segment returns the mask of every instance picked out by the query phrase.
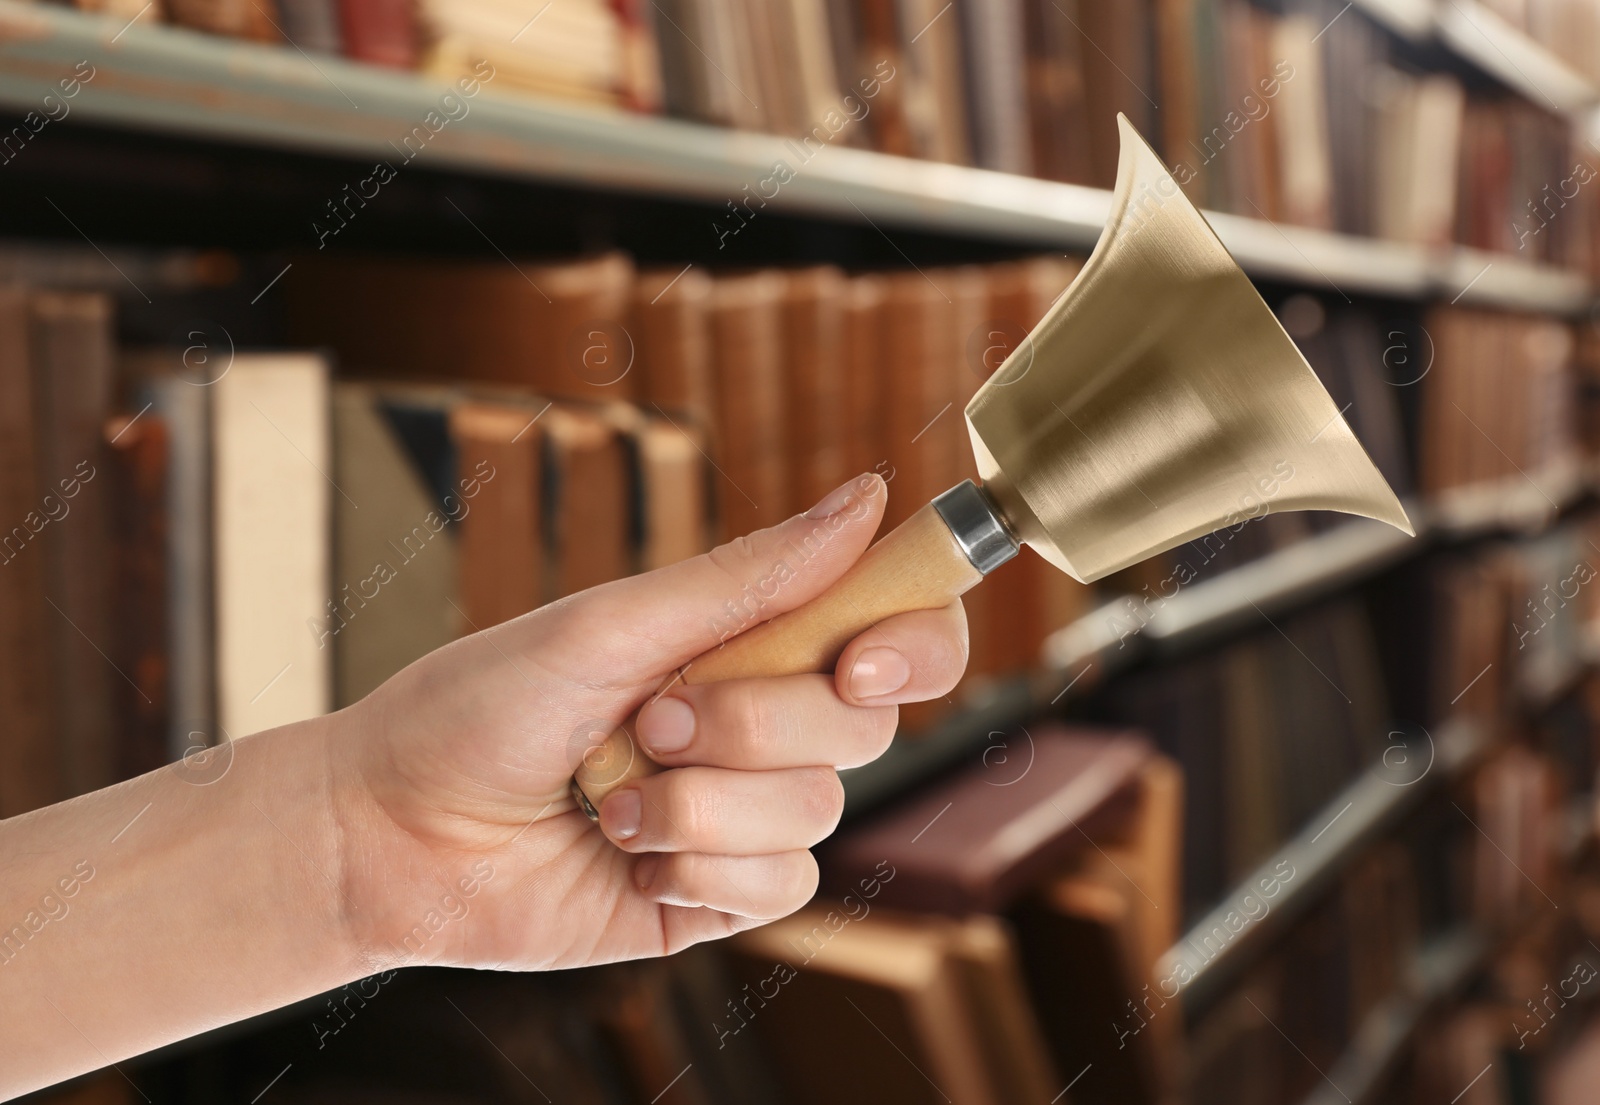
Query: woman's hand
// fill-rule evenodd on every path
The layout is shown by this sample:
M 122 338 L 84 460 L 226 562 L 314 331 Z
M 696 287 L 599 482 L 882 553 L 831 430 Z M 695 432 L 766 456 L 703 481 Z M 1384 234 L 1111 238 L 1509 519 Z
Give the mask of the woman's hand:
M 515 969 L 558 968 L 666 953 L 786 915 L 813 896 L 818 872 L 808 849 L 833 830 L 842 808 L 842 791 L 835 769 L 864 763 L 883 753 L 896 728 L 897 704 L 944 695 L 959 680 L 967 654 L 961 604 L 889 618 L 848 645 L 834 673 L 672 687 L 650 701 L 668 676 L 730 634 L 802 604 L 827 589 L 865 550 L 882 519 L 887 487 L 870 474 L 850 481 L 805 514 L 669 568 L 598 587 L 458 641 L 412 664 L 339 718 L 341 730 L 329 743 L 343 917 L 358 953 L 374 969 L 421 962 Z M 641 744 L 668 770 L 608 795 L 597 827 L 573 806 L 566 787 L 582 753 L 647 700 L 636 727 Z

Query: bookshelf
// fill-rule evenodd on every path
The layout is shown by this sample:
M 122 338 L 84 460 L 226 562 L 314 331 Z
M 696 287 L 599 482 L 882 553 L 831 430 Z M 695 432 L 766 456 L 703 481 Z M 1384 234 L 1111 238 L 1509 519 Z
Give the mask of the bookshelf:
M 932 726 L 917 725 L 871 765 L 843 772 L 847 825 L 910 795 L 943 772 L 1016 740 L 1041 714 L 1099 707 L 1094 692 L 1113 680 L 1242 639 L 1269 620 L 1327 602 L 1357 604 L 1426 557 L 1539 538 L 1600 489 L 1600 474 L 1583 465 L 1538 469 L 1529 475 L 1408 503 L 1417 539 L 1365 520 L 1352 520 L 1182 588 L 1127 637 L 1127 598 L 1073 611 L 1034 665 L 968 683 Z M 293 160 L 284 176 L 396 157 L 396 142 L 433 109 L 448 85 L 426 76 L 160 25 L 0 0 L 0 105 L 26 111 L 61 72 L 88 58 L 98 71 L 72 105 L 86 145 L 160 136 L 170 144 Z M 439 131 L 415 162 L 416 176 L 489 189 L 527 225 L 540 224 L 536 195 L 569 197 L 569 209 L 603 206 L 613 196 L 664 200 L 713 213 L 793 153 L 793 142 L 779 137 L 508 93 L 496 87 L 472 101 L 471 113 Z M 831 146 L 818 152 L 767 206 L 824 237 L 922 235 L 954 243 L 982 259 L 1043 251 L 1083 253 L 1097 242 L 1111 205 L 1106 190 Z M 1219 237 L 1271 299 L 1286 288 L 1305 292 L 1337 313 L 1351 299 L 1373 299 L 1408 318 L 1433 305 L 1494 308 L 1593 321 L 1597 288 L 1583 275 L 1502 253 L 1416 246 L 1208 211 Z M 1184 1015 L 1197 1022 L 1330 894 L 1426 798 L 1465 784 L 1502 734 L 1476 721 L 1456 721 L 1435 732 L 1437 760 L 1423 780 L 1398 786 L 1381 765 L 1358 774 L 1309 818 L 1282 823 L 1270 861 L 1217 899 L 1164 954 L 1160 972 L 1183 960 L 1254 879 L 1286 859 L 1299 873 L 1260 924 L 1201 964 L 1185 992 Z M 1472 0 L 1356 0 L 1340 17 L 1369 18 L 1420 48 L 1403 65 L 1464 62 L 1536 106 L 1580 118 L 1600 105 L 1597 85 Z M 1495 942 L 1477 923 L 1456 922 L 1421 948 L 1328 1070 L 1342 1100 L 1364 1100 L 1379 1092 L 1428 1018 L 1480 974 Z M 151 290 L 191 286 L 198 256 L 166 250 L 161 260 L 107 243 L 108 251 L 64 268 L 49 249 L 19 268 L 36 277 L 56 264 L 62 284 L 104 285 L 101 256 Z M 1516 707 L 1530 716 L 1567 696 L 1596 663 L 1592 641 L 1576 663 L 1521 691 Z M 315 1011 L 318 998 L 166 1051 L 187 1055 Z M 1592 833 L 1580 800 L 1562 821 L 1569 859 L 1589 845 Z M 592 236 L 603 247 L 636 247 L 612 226 Z M 823 244 L 803 257 L 852 267 Z M 1330 789 L 1361 769 L 1357 761 L 1326 779 Z M 781 247 L 762 262 L 798 265 Z M 1307 746 L 1328 731 L 1307 723 Z M 1149 949 L 1152 956 L 1173 938 L 1168 930 Z M 642 267 L 664 261 L 635 249 Z
M 1365 1018 L 1348 1048 L 1328 1072 L 1321 1085 L 1303 1100 L 1302 1105 L 1354 1105 L 1375 1099 L 1386 1075 L 1396 1064 L 1427 1014 L 1459 991 L 1487 960 L 1494 945 L 1490 938 L 1474 926 L 1463 926 L 1432 940 L 1419 951 L 1405 990 L 1385 1000 Z
M 1435 44 L 1491 76 L 1529 101 L 1576 115 L 1600 107 L 1600 86 L 1476 0 L 1356 0 L 1355 6 L 1390 31 L 1412 42 Z
M 1460 777 L 1488 747 L 1488 733 L 1471 722 L 1453 722 L 1432 738 L 1433 760 L 1420 776 L 1400 775 L 1381 764 L 1366 771 L 1325 805 L 1298 833 L 1230 891 L 1213 910 L 1199 918 L 1166 953 L 1157 967 L 1156 977 L 1170 977 L 1181 962 L 1188 965 L 1194 976 L 1183 992 L 1186 1009 L 1203 1008 L 1221 992 L 1272 938 L 1313 902 L 1360 847 L 1376 838 L 1434 789 Z M 1203 948 L 1206 936 L 1221 926 L 1238 901 L 1285 860 L 1294 866 L 1294 879 L 1285 883 L 1269 912 L 1243 930 L 1209 959 Z
M 88 58 L 98 73 L 75 100 L 75 117 L 101 125 L 347 158 L 393 158 L 397 142 L 431 110 L 449 85 L 411 74 L 139 22 L 129 24 L 64 8 L 0 0 L 0 106 L 27 111 L 59 73 Z M 547 100 L 486 94 L 433 138 L 417 163 L 472 174 L 671 196 L 721 205 L 769 173 L 775 160 L 795 158 L 786 139 Z M 872 224 L 1036 248 L 1089 249 L 1098 238 L 1110 206 L 1108 191 L 859 150 L 822 148 L 769 203 L 775 210 L 804 217 Z M 1432 250 L 1212 212 L 1208 216 L 1220 238 L 1251 275 L 1342 295 L 1357 294 L 1578 314 L 1588 309 L 1594 296 L 1587 280 L 1571 273 L 1469 249 Z

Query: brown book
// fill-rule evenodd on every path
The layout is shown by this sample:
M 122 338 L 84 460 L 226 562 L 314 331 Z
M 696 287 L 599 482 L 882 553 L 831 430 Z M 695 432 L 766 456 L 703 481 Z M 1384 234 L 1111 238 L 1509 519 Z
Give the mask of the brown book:
M 532 264 L 527 262 L 317 258 L 297 263 L 286 278 L 290 332 L 296 342 L 335 349 L 342 369 L 355 374 L 429 379 L 447 377 L 526 386 L 551 397 L 594 401 L 632 396 L 632 341 L 626 327 L 633 272 L 631 261 L 618 253 L 558 264 Z
M 640 272 L 633 286 L 629 325 L 634 347 L 635 399 L 646 409 L 657 408 L 675 419 L 687 416 L 703 425 L 711 419 L 714 404 L 708 315 L 713 283 L 709 275 L 691 266 L 685 269 L 650 269 Z
M 971 671 L 1001 674 L 1037 668 L 1045 637 L 1087 612 L 1090 590 L 1049 564 L 1029 549 L 990 575 L 984 586 L 965 597 L 972 650 Z M 1055 258 L 1038 258 L 987 267 L 987 310 L 983 329 L 966 338 L 963 402 L 1017 349 L 1028 355 L 1027 337 L 1052 304 L 1066 289 L 1079 270 L 1077 261 Z
M 1073 25 L 1077 0 L 1023 0 L 1025 27 L 1027 113 L 1033 170 L 1041 178 L 1086 185 L 1093 179 L 1088 140 L 1089 124 L 1081 37 Z
M 715 486 L 720 541 L 778 523 L 786 517 L 789 502 L 781 338 L 781 308 L 786 286 L 786 276 L 772 269 L 718 279 L 713 292 L 711 312 L 712 356 L 716 382 L 718 430 Z
M 130 778 L 162 766 L 170 760 L 170 677 L 167 644 L 167 575 L 168 517 L 166 507 L 170 452 L 167 425 L 153 412 L 114 415 L 105 426 L 113 558 L 111 583 L 113 642 L 110 652 L 118 669 L 128 677 L 113 684 L 113 705 L 120 722 L 113 767 L 117 779 Z
M 632 432 L 638 471 L 640 517 L 638 563 L 641 572 L 673 564 L 706 551 L 710 543 L 710 521 L 707 496 L 709 470 L 704 444 L 693 429 L 658 418 L 638 418 Z
M 828 265 L 789 272 L 782 308 L 783 371 L 786 388 L 785 415 L 790 489 L 787 514 L 803 513 L 850 476 L 840 412 L 845 402 L 844 300 L 849 286 L 842 272 Z
M 107 481 L 97 477 L 105 463 L 102 430 L 111 412 L 115 353 L 111 299 L 95 293 L 35 293 L 30 307 L 40 492 L 61 490 L 61 480 L 81 480 L 81 491 L 70 503 L 72 521 L 46 526 L 38 538 L 45 565 L 45 597 L 52 609 L 45 643 L 54 672 L 72 675 L 57 682 L 57 740 L 63 759 L 64 781 L 70 794 L 84 793 L 111 784 L 115 773 L 115 719 L 112 683 L 123 678 L 105 659 L 113 637 L 109 570 L 111 497 Z
M 458 470 L 482 482 L 482 490 L 460 523 L 460 603 L 465 616 L 464 632 L 484 630 L 539 607 L 544 600 L 545 572 L 542 521 L 542 403 L 532 406 L 467 401 L 450 412 L 450 435 L 456 447 Z
M 261 4 L 248 0 L 167 0 L 163 8 L 165 18 L 175 24 L 212 33 L 264 42 L 280 43 L 284 40 L 277 26 L 282 24 L 276 0 L 262 0 Z
M 1088 846 L 1087 834 L 1126 817 L 1138 793 L 1138 774 L 1151 753 L 1147 741 L 1130 731 L 1070 729 L 1047 723 L 993 740 L 982 761 L 836 836 L 820 853 L 827 885 L 847 890 L 885 861 L 894 866 L 895 878 L 883 885 L 883 905 L 955 913 L 1001 910 L 1045 873 L 1058 869 L 1065 858 Z
M 718 1030 L 736 1036 L 751 1028 L 766 1046 L 793 1105 L 860 1102 L 927 1105 L 1000 1103 L 973 1020 L 976 1011 L 965 990 L 963 966 L 950 954 L 949 926 L 913 917 L 890 917 L 858 897 L 837 911 L 813 906 L 782 920 L 739 935 L 732 943 L 735 972 L 748 983 L 732 999 Z
M 1154 1103 L 1159 1097 L 1162 1061 L 1155 1044 L 1152 1021 L 1183 1016 L 1177 1003 L 1142 990 L 1147 975 L 1138 968 L 1137 924 L 1133 902 L 1139 892 L 1122 874 L 1097 872 L 1064 875 L 1045 884 L 1013 913 L 1035 1009 L 1058 1070 L 1073 1080 L 1072 1099 L 1077 1105 Z
M 886 296 L 882 313 L 885 350 L 884 387 L 880 397 L 885 458 L 888 462 L 889 500 L 882 531 L 887 533 L 936 496 L 958 482 L 959 456 L 954 443 L 964 433 L 956 388 L 966 336 L 959 331 L 955 311 L 958 295 L 953 281 L 919 273 L 899 273 L 886 278 Z
M 1160 122 L 1161 150 L 1176 179 L 1193 201 L 1200 205 L 1206 204 L 1205 187 L 1199 175 L 1205 155 L 1200 141 L 1202 100 L 1199 73 L 1199 25 L 1197 9 L 1204 0 L 1154 0 L 1156 66 L 1162 91 Z
M 71 481 L 64 487 L 40 480 L 35 438 L 38 428 L 29 344 L 29 294 L 20 288 L 0 287 L 0 509 L 5 529 L 0 532 L 0 708 L 7 720 L 0 746 L 0 818 L 13 816 L 66 798 L 50 649 L 40 645 L 51 640 L 57 615 L 45 601 L 46 552 L 38 537 L 51 526 L 62 522 L 83 491 L 81 476 L 62 474 Z M 62 498 L 68 488 L 79 489 L 72 498 Z
M 949 922 L 949 953 L 956 967 L 971 1010 L 973 1029 L 998 1101 L 1042 1104 L 1058 1100 L 1064 1082 L 1053 1067 L 1043 1035 L 1031 1008 L 1013 936 L 1008 925 L 998 917 L 978 914 Z
M 624 443 L 614 422 L 595 409 L 557 404 L 540 419 L 547 445 L 550 533 L 552 545 L 549 551 L 547 595 L 551 599 L 566 596 L 630 574 L 631 562 L 629 501 L 632 491 Z
M 1073 21 L 1078 37 L 1077 52 L 1082 61 L 1085 81 L 1090 157 L 1093 176 L 1089 183 L 1102 188 L 1114 187 L 1120 147 L 1116 117 L 1119 112 L 1125 114 L 1141 134 L 1155 134 L 1154 65 L 1150 49 L 1152 20 L 1149 0 L 1123 0 L 1117 3 L 1077 3 Z
M 949 5 L 942 5 L 933 0 L 907 0 L 897 5 L 899 44 L 906 64 L 896 80 L 903 80 L 907 120 L 914 156 L 960 164 L 972 163 L 966 103 L 966 76 L 962 64 L 958 19 L 950 19 Z
M 871 109 L 867 117 L 873 148 L 880 152 L 902 156 L 917 156 L 919 152 L 913 131 L 909 105 L 920 91 L 903 47 L 899 27 L 899 6 L 895 0 L 860 0 L 856 7 L 860 22 L 860 41 L 854 78 L 856 90 L 870 97 Z
M 844 404 L 838 415 L 843 422 L 848 471 L 853 475 L 877 470 L 885 461 L 881 408 L 882 380 L 887 368 L 887 352 L 883 329 L 883 310 L 885 299 L 885 280 L 876 276 L 858 276 L 851 279 L 845 296 L 843 312 Z
M 685 1038 L 685 1026 L 673 1005 L 670 963 L 662 961 L 627 965 L 612 978 L 607 1000 L 601 1004 L 600 1028 L 622 1058 L 624 1071 L 638 1101 L 655 1101 L 663 1105 L 711 1105 L 702 1072 L 697 1070 Z

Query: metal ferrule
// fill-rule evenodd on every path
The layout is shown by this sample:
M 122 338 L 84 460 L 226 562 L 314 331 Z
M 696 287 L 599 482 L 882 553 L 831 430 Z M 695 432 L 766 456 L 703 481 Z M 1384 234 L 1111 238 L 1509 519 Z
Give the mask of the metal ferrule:
M 986 575 L 1018 554 L 1020 543 L 1011 532 L 991 497 L 969 479 L 933 499 L 932 505 L 946 523 L 968 559 L 977 570 Z

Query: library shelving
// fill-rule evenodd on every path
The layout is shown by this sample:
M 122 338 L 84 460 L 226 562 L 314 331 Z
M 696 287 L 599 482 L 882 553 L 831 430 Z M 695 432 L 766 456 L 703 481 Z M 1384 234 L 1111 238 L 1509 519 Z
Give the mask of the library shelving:
M 97 71 L 73 104 L 78 119 L 103 125 L 352 158 L 396 156 L 396 143 L 434 107 L 449 85 L 420 76 L 139 21 L 129 24 L 64 8 L 0 0 L 0 106 L 28 111 L 60 70 L 87 58 Z M 734 201 L 782 160 L 796 158 L 791 139 L 516 96 L 482 95 L 467 116 L 441 130 L 418 157 L 431 167 L 509 178 L 664 195 L 719 204 Z M 768 202 L 775 212 L 1029 246 L 1085 250 L 1100 237 L 1111 199 L 1105 190 L 829 146 L 816 152 Z M 1460 248 L 1433 250 L 1213 212 L 1207 215 L 1220 238 L 1250 275 L 1324 291 L 1580 314 L 1594 301 L 1587 279 L 1504 255 Z

